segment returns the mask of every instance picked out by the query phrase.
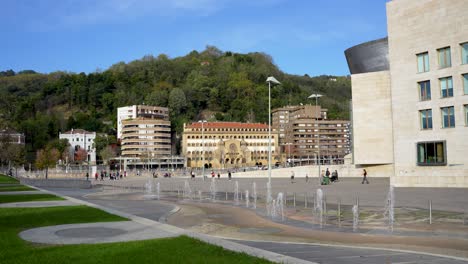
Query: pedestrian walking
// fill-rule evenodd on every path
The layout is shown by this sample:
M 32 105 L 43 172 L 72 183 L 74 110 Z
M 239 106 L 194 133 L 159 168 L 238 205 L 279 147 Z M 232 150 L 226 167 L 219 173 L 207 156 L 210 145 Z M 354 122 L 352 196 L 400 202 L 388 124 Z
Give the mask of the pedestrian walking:
M 228 170 L 228 178 L 230 182 L 231 180 L 231 176 L 232 178 L 231 174 L 230 170 L 229 172 Z
M 88 182 L 89 178 L 89 172 L 87 172 L 86 175 L 86 179 Z
M 362 173 L 363 177 L 362 183 L 363 185 L 365 181 L 367 185 L 368 183 L 369 185 L 369 182 L 367 178 L 367 173 L 366 169 L 363 169 L 363 175 Z
M 97 182 L 98 178 L 98 172 L 96 170 L 95 175 L 95 179 Z
M 217 175 L 218 179 L 220 179 L 220 175 L 219 171 Z
M 308 174 L 306 174 L 305 178 L 306 180 L 306 184 L 308 182 L 309 178 Z
M 295 174 L 294 176 L 294 171 L 291 171 L 291 183 L 294 183 L 294 178 Z

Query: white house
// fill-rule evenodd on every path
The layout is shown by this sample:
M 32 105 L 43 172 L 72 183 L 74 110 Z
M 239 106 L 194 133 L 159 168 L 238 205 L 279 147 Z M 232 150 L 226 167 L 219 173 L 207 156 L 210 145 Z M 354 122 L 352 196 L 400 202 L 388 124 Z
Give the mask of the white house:
M 73 130 L 62 133 L 59 133 L 59 139 L 67 139 L 72 148 L 76 153 L 79 149 L 83 149 L 87 151 L 87 157 L 86 161 L 94 165 L 96 161 L 96 150 L 94 147 L 94 141 L 96 137 L 96 132 L 89 132 L 85 130 L 81 129 L 71 129 Z

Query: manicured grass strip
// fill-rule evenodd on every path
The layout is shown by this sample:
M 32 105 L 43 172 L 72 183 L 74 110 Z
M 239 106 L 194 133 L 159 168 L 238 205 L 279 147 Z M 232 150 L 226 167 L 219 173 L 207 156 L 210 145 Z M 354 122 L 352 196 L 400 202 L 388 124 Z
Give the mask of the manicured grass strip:
M 0 183 L 18 183 L 19 181 L 17 179 L 1 174 L 0 175 Z
M 22 230 L 34 227 L 74 223 L 112 221 L 123 220 L 119 217 L 111 215 L 99 210 L 83 206 L 75 206 L 73 207 L 24 208 L 0 209 L 0 257 L 2 264 L 25 263 L 94 263 L 113 264 L 128 263 L 132 264 L 139 263 L 260 263 L 272 263 L 267 261 L 244 254 L 230 251 L 184 236 L 175 238 L 159 239 L 120 243 L 114 243 L 87 245 L 69 245 L 63 246 L 41 245 L 32 244 L 20 239 L 17 234 Z
M 31 188 L 27 186 L 19 185 L 21 186 L 0 186 L 0 192 L 20 191 L 36 191 L 36 189 Z
M 65 200 L 62 198 L 54 195 L 48 194 L 22 194 L 24 195 L 18 194 L 14 194 L 10 195 L 0 195 L 0 203 L 24 202 L 35 201 L 42 201 L 61 200 Z

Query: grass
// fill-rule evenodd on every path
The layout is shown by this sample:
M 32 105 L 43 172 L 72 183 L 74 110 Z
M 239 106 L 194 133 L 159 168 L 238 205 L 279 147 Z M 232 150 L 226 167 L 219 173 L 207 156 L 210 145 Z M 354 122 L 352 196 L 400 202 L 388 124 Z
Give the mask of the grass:
M 28 186 L 19 185 L 17 186 L 0 186 L 0 192 L 20 191 L 35 191 L 36 189 L 28 187 Z
M 6 208 L 0 209 L 0 253 L 1 264 L 56 263 L 101 263 L 105 264 L 136 263 L 272 263 L 265 260 L 249 256 L 243 253 L 238 253 L 230 251 L 184 236 L 173 238 L 159 239 L 120 243 L 114 243 L 87 245 L 66 245 L 62 246 L 52 245 L 38 245 L 21 240 L 17 235 L 21 230 L 42 226 L 76 223 L 112 221 L 120 221 L 125 219 L 104 212 L 96 209 L 84 206 L 75 206 L 73 207 L 24 208 Z
M 16 179 L 2 174 L 0 174 L 0 184 L 13 183 L 18 183 L 20 182 Z
M 0 203 L 24 202 L 35 201 L 42 201 L 61 200 L 65 200 L 62 198 L 54 195 L 48 194 L 28 194 L 30 195 L 22 194 L 24 195 L 18 194 L 14 194 L 10 195 L 0 195 Z

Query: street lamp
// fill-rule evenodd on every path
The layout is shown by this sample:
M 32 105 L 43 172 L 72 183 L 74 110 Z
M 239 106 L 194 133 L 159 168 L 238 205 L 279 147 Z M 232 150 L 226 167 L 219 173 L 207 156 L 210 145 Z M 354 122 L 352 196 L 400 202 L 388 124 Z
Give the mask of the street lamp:
M 197 122 L 201 123 L 202 129 L 202 172 L 203 180 L 205 180 L 205 166 L 204 149 L 204 144 L 205 146 L 204 137 L 204 123 L 208 122 L 205 120 L 200 120 Z
M 270 185 L 271 183 L 271 84 L 282 84 L 272 76 L 271 76 L 267 78 L 266 82 L 268 82 L 269 92 L 269 115 L 268 113 L 269 121 L 269 138 L 268 153 L 269 151 L 268 160 L 268 181 Z
M 317 145 L 318 147 L 318 174 L 319 182 L 321 182 L 321 174 L 320 176 L 321 169 L 321 165 L 320 146 L 320 127 L 318 123 L 318 119 L 321 114 L 319 110 L 319 112 L 317 115 L 317 113 L 315 114 L 317 127 L 318 137 Z M 318 107 L 318 98 L 322 97 L 324 95 L 318 94 L 313 94 L 308 97 L 309 98 L 315 98 L 315 103 L 316 101 L 315 107 L 316 105 L 316 111 L 318 110 L 317 105 Z

